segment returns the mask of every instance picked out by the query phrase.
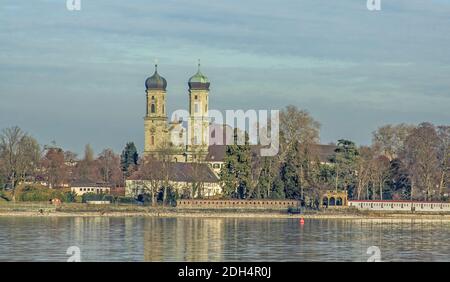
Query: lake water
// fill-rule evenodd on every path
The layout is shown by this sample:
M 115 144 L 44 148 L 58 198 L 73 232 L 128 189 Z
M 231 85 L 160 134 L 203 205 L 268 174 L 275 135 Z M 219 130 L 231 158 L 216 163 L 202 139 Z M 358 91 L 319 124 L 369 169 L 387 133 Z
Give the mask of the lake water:
M 373 254 L 367 254 L 367 250 L 372 246 L 379 248 L 382 261 L 450 261 L 450 222 L 423 222 L 419 220 L 397 222 L 393 221 L 361 220 L 306 220 L 304 225 L 299 224 L 298 219 L 246 219 L 224 218 L 112 218 L 105 217 L 85 218 L 81 217 L 53 218 L 37 218 L 0 217 L 0 261 L 66 261 L 71 256 L 65 253 L 70 246 L 79 247 L 81 261 L 367 261 Z

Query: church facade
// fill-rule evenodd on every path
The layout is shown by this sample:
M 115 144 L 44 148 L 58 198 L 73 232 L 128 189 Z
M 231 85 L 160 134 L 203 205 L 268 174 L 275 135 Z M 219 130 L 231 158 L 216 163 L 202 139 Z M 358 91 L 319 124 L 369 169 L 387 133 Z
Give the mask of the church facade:
M 189 117 L 184 122 L 187 122 L 187 126 L 183 126 L 183 119 L 168 121 L 166 102 L 167 94 L 167 82 L 165 78 L 159 75 L 156 64 L 154 74 L 145 80 L 146 92 L 146 114 L 144 118 L 145 141 L 144 144 L 144 155 L 153 157 L 157 159 L 163 157 L 169 156 L 173 162 L 198 162 L 206 160 L 208 154 L 210 130 L 209 132 L 210 121 L 208 117 L 209 90 L 210 84 L 209 80 L 200 70 L 200 62 L 197 73 L 190 78 L 188 82 L 189 89 L 188 98 L 188 106 Z
M 144 156 L 156 161 L 156 165 L 163 159 L 170 162 L 166 168 L 169 178 L 169 184 L 181 194 L 194 185 L 201 183 L 201 192 L 197 191 L 190 197 L 214 197 L 222 193 L 219 176 L 220 169 L 223 163 L 224 154 L 220 154 L 220 158 L 216 159 L 218 146 L 210 146 L 210 131 L 221 130 L 222 126 L 217 126 L 210 122 L 208 115 L 209 91 L 210 83 L 208 79 L 200 70 L 200 63 L 197 72 L 188 80 L 188 117 L 169 121 L 167 111 L 167 80 L 158 73 L 157 64 L 153 75 L 147 78 L 145 82 L 146 94 L 146 113 L 144 119 Z M 165 181 L 156 174 L 155 179 L 142 179 L 138 176 L 132 175 L 126 182 L 125 195 L 132 197 L 137 197 L 148 192 L 152 181 Z M 224 153 L 225 146 L 219 146 Z

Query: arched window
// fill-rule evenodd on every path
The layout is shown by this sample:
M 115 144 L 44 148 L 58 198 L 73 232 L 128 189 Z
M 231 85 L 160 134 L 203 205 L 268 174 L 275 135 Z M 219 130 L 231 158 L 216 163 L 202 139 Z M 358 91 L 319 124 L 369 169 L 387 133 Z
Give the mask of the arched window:
M 333 197 L 332 196 L 329 200 L 329 205 L 331 206 L 335 206 L 336 204 L 336 199 Z
M 156 112 L 156 108 L 154 103 L 152 103 L 151 106 L 151 113 L 155 113 Z
M 153 134 L 151 137 L 151 145 L 154 145 L 155 144 L 155 140 Z
M 163 103 L 162 108 L 162 112 L 164 115 L 165 111 L 165 105 Z
M 194 105 L 194 113 L 198 113 L 199 111 L 199 105 L 200 104 L 196 103 Z

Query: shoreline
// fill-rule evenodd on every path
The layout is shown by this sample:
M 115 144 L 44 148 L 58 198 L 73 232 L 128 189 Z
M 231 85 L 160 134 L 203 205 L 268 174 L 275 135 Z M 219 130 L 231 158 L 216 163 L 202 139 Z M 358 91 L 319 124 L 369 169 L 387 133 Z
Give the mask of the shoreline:
M 310 214 L 291 214 L 276 212 L 266 212 L 244 211 L 240 212 L 230 211 L 211 212 L 205 211 L 138 211 L 53 211 L 45 211 L 41 213 L 34 211 L 1 211 L 0 218 L 9 217 L 28 217 L 47 218 L 70 217 L 120 217 L 175 218 L 230 218 L 253 219 L 298 219 L 302 218 L 307 219 L 342 220 L 362 220 L 385 221 L 409 221 L 414 220 L 432 222 L 450 222 L 450 214 L 403 214 L 399 213 L 361 214 L 318 213 Z

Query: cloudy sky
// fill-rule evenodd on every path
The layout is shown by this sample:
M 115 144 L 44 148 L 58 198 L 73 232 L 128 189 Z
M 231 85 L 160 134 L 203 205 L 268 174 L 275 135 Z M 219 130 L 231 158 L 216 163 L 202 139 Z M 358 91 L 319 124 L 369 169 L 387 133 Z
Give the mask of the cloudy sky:
M 306 109 L 322 124 L 321 142 L 328 143 L 344 137 L 360 144 L 370 144 L 372 130 L 387 123 L 431 121 L 436 124 L 450 124 L 450 0 L 381 0 L 381 11 L 371 12 L 366 7 L 366 0 L 289 0 L 284 1 L 254 0 L 192 0 L 188 1 L 176 0 L 81 0 L 81 11 L 67 11 L 66 0 L 0 0 L 0 128 L 18 125 L 45 144 L 55 141 L 64 148 L 81 152 L 87 142 L 98 152 L 108 146 L 119 152 L 127 141 L 135 141 L 141 151 L 143 147 L 143 118 L 145 111 L 144 81 L 153 71 L 154 58 L 159 60 L 159 71 L 168 81 L 168 110 L 187 108 L 187 80 L 196 70 L 197 59 L 202 58 L 202 71 L 211 79 L 210 108 L 219 110 L 236 109 L 280 109 L 290 104 Z

